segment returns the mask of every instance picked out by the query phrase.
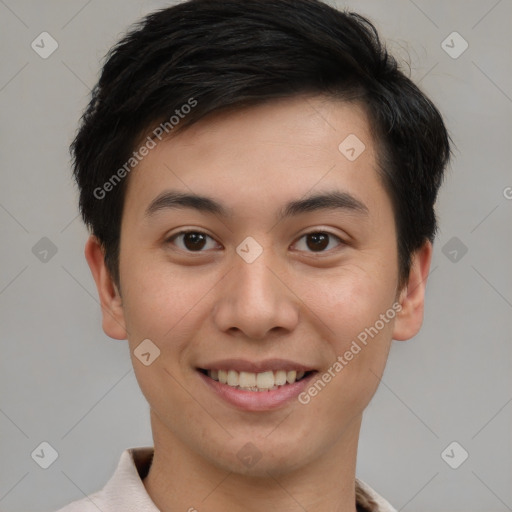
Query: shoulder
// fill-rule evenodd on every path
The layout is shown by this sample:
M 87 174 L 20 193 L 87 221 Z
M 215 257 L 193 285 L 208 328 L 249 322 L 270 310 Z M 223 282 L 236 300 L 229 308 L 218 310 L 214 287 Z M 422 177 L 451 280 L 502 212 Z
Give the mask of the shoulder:
M 54 512 L 116 512 L 120 511 L 127 512 L 159 512 L 147 493 L 141 478 L 147 473 L 152 461 L 153 447 L 135 447 L 128 448 L 122 452 L 117 467 L 109 480 L 102 489 L 80 499 L 76 500 L 57 510 Z

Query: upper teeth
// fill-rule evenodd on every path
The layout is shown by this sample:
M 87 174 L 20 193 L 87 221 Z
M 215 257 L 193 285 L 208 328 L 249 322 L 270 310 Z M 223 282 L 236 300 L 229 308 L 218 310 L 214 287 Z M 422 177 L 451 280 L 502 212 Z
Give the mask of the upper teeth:
M 275 389 L 279 386 L 285 385 L 286 383 L 291 384 L 303 377 L 305 373 L 304 371 L 286 371 L 282 370 L 276 371 L 267 371 L 259 373 L 245 372 L 238 372 L 234 370 L 208 370 L 207 373 L 209 377 L 224 384 L 246 390 L 257 391 L 263 390 L 264 391 Z

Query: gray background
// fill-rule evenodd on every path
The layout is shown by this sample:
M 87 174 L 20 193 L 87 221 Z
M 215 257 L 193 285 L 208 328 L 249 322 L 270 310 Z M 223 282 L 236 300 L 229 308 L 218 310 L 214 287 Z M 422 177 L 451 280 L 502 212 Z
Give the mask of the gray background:
M 450 1 L 400 0 L 386 1 L 338 2 L 372 18 L 394 54 L 410 62 L 412 76 L 440 108 L 456 145 L 454 160 L 438 202 L 440 227 L 427 294 L 426 317 L 422 332 L 410 342 L 394 342 L 383 382 L 365 414 L 361 435 L 357 473 L 401 511 L 512 511 L 512 368 L 511 345 L 512 271 L 510 266 L 512 194 L 511 152 L 512 144 L 512 74 L 510 69 L 512 4 L 510 0 Z M 82 252 L 87 233 L 77 214 L 77 195 L 71 177 L 68 149 L 104 54 L 130 24 L 149 11 L 169 4 L 163 1 L 117 0 L 30 1 L 0 0 L 0 46 L 3 57 L 0 78 L 1 139 L 0 226 L 1 231 L 0 274 L 1 355 L 0 360 L 0 511 L 50 511 L 101 488 L 114 471 L 123 448 L 152 444 L 148 408 L 135 379 L 125 341 L 115 341 L 103 335 L 96 289 Z M 44 60 L 30 46 L 42 31 L 49 31 L 60 47 Z M 47 469 L 42 469 L 30 455 L 45 440 L 58 452 L 58 459 Z M 455 30 L 470 44 L 458 58 L 449 55 L 440 44 Z M 453 440 L 462 446 L 449 453 L 453 465 L 466 449 L 470 458 L 453 470 L 440 455 Z M 47 236 L 58 252 L 45 254 L 37 243 Z M 452 52 L 460 48 L 461 40 L 454 40 Z

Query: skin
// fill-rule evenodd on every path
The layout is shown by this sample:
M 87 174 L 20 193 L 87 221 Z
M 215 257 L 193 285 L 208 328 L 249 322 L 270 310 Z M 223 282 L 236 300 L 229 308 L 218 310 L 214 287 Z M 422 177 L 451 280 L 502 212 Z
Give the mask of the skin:
M 399 291 L 396 234 L 391 202 L 378 175 L 375 150 L 364 110 L 359 106 L 320 97 L 299 96 L 233 112 L 213 114 L 153 148 L 129 177 L 121 228 L 120 269 L 121 295 L 109 277 L 98 241 L 91 235 L 84 251 L 99 292 L 103 313 L 103 330 L 114 339 L 128 339 L 135 375 L 150 406 L 155 455 L 144 486 L 160 510 L 239 511 L 355 511 L 355 472 L 358 441 L 363 411 L 376 391 L 386 363 L 392 339 L 405 340 L 415 335 L 422 324 L 425 286 L 433 250 L 429 242 L 414 254 L 407 285 Z M 361 333 L 398 301 L 402 309 L 306 406 L 294 400 L 273 411 L 242 411 L 222 400 L 205 385 L 195 369 L 222 358 L 241 358 L 256 362 L 269 358 L 289 359 L 317 369 L 321 376 Z M 341 209 L 311 211 L 277 221 L 278 211 L 288 202 L 315 193 L 335 190 L 349 193 L 367 206 L 367 213 Z M 160 210 L 148 219 L 144 212 L 153 199 L 168 189 L 209 196 L 222 203 L 232 215 L 226 218 L 188 208 Z M 356 134 L 367 149 L 352 163 L 337 148 L 349 134 Z M 160 357 L 146 367 L 132 353 L 146 337 L 161 349 Z M 236 247 L 250 235 L 264 250 L 250 265 L 237 254 Z M 185 229 L 203 232 L 211 236 L 198 254 L 182 237 L 168 240 Z M 236 455 L 248 441 L 257 447 L 262 459 L 247 468 Z M 328 247 L 316 252 L 305 233 L 331 232 Z

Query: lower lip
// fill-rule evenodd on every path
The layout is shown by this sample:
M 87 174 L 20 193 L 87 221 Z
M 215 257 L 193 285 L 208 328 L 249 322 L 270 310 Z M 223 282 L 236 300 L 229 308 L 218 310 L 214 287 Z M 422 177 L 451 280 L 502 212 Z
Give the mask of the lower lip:
M 239 409 L 249 411 L 263 411 L 276 409 L 297 398 L 300 393 L 308 386 L 309 382 L 316 372 L 313 372 L 299 381 L 279 387 L 278 389 L 267 391 L 249 391 L 238 389 L 218 381 L 214 380 L 198 370 L 198 373 L 204 382 L 219 396 L 226 401 Z

